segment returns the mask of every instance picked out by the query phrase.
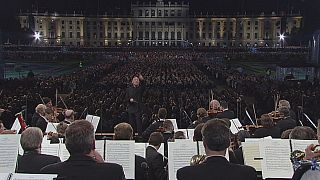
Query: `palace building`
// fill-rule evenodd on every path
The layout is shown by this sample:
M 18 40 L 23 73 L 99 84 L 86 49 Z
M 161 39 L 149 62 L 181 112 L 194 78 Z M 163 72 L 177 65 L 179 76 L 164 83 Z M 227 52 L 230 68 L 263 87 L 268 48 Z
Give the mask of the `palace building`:
M 125 16 L 102 15 L 94 16 L 85 16 L 82 14 L 68 14 L 32 13 L 20 14 L 19 17 L 21 28 L 31 29 L 40 35 L 35 39 L 34 43 L 56 46 L 64 45 L 79 46 L 182 46 L 186 47 L 197 46 L 220 46 L 224 47 L 233 46 L 268 46 L 273 47 L 281 44 L 279 36 L 283 34 L 289 36 L 294 32 L 298 31 L 302 26 L 302 16 L 298 14 L 279 14 L 273 13 L 269 14 L 249 15 L 192 15 L 189 11 L 189 3 L 184 3 L 170 2 L 166 3 L 161 0 L 156 2 L 142 3 L 131 3 L 131 13 Z

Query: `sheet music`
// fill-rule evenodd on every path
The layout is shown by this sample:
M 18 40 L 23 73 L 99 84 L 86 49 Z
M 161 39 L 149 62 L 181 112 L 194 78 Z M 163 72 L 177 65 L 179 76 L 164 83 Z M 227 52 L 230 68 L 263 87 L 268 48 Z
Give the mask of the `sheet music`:
M 18 153 L 20 135 L 12 134 L 3 134 L 1 135 L 0 136 L 0 173 L 8 173 L 13 172 L 15 171 Z
M 122 166 L 125 174 L 126 179 L 134 179 L 135 165 L 135 157 L 134 153 L 135 147 L 134 141 L 118 140 L 107 140 L 106 143 L 106 153 L 105 151 L 106 162 L 116 163 Z
M 61 160 L 62 161 L 66 161 L 70 156 L 70 155 L 65 145 L 66 144 L 60 144 L 59 152 L 59 156 Z
M 92 124 L 94 128 L 94 132 L 96 132 L 96 130 L 97 130 L 100 119 L 100 117 L 99 116 L 87 115 L 86 118 L 87 121 L 91 122 L 91 124 Z
M 105 161 L 104 153 L 104 149 L 105 143 L 104 145 L 104 140 L 96 140 L 95 143 L 95 149 L 103 158 Z
M 60 144 L 42 144 L 41 149 L 41 154 L 53 155 L 54 156 L 59 156 L 59 150 Z
M 145 158 L 146 155 L 146 151 L 147 143 L 135 143 L 135 155 L 141 156 L 141 157 Z
M 0 173 L 0 180 L 8 180 L 8 178 L 10 174 L 11 173 Z
M 299 150 L 305 152 L 305 150 L 308 146 L 312 144 L 316 145 L 318 144 L 318 140 L 301 140 L 291 139 L 292 151 L 297 150 Z
M 203 144 L 203 141 L 198 141 L 199 151 L 199 155 L 206 155 L 205 150 L 205 148 Z
M 199 149 L 199 155 L 206 155 L 205 148 L 203 144 L 203 141 L 198 141 Z M 225 159 L 226 158 L 229 162 L 229 151 L 226 151 Z
M 290 161 L 290 143 L 288 139 L 264 139 L 260 141 L 259 142 L 260 154 L 263 158 L 261 166 L 262 168 L 262 175 L 264 179 L 267 178 L 291 178 L 293 174 L 293 169 L 292 165 Z
M 165 120 L 170 120 L 172 122 L 174 129 L 175 133 L 178 129 L 177 123 L 176 119 L 167 119 Z
M 169 176 L 169 180 L 176 180 L 176 174 L 177 170 L 183 167 L 188 166 L 190 165 L 190 161 L 193 156 L 198 154 L 197 153 L 197 143 L 189 140 L 182 140 L 180 141 L 172 142 L 168 142 L 168 160 Z
M 49 132 L 57 133 L 57 125 L 60 123 L 53 123 L 49 122 L 47 125 L 46 131 L 44 131 L 48 133 Z
M 193 140 L 194 133 L 194 129 L 187 129 L 188 137 L 188 139 Z
M 18 134 L 21 128 L 21 126 L 19 122 L 18 118 L 16 118 L 13 125 L 12 124 L 11 130 L 16 130 L 17 135 Z
M 230 129 L 233 134 L 235 134 L 239 132 L 240 130 L 244 130 L 242 127 L 241 129 L 242 125 L 238 118 L 234 118 L 236 119 L 230 119 L 231 126 Z
M 257 172 L 258 171 L 262 171 L 261 167 L 261 163 L 262 159 L 261 160 L 259 145 L 259 141 L 255 141 L 257 142 L 242 142 L 242 147 L 244 162 L 245 165 L 251 166 L 255 168 Z
M 57 174 L 27 174 L 17 173 L 13 173 L 10 179 L 11 180 L 53 180 L 53 178 L 57 178 Z
M 159 149 L 158 148 L 158 152 L 164 156 L 165 155 L 164 152 L 164 143 L 161 143 L 161 145 Z

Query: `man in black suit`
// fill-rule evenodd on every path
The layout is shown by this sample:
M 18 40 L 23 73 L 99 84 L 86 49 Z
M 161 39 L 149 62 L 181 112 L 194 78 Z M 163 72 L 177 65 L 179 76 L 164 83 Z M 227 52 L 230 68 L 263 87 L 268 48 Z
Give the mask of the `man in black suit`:
M 286 107 L 281 107 L 279 108 L 278 109 L 279 113 L 284 115 L 282 116 L 285 117 L 281 120 L 277 122 L 276 127 L 278 127 L 280 130 L 280 134 L 282 134 L 282 132 L 286 131 L 286 130 L 295 128 L 297 124 L 296 125 L 296 121 L 292 118 L 290 116 L 290 110 Z
M 150 136 L 149 141 L 149 145 L 146 150 L 146 159 L 149 166 L 149 178 L 153 180 L 167 180 L 168 176 L 168 173 L 166 168 L 167 166 L 167 160 L 163 155 L 158 152 L 159 147 L 160 149 L 161 143 L 165 140 L 160 132 L 153 132 Z
M 64 162 L 49 165 L 41 169 L 41 173 L 52 174 L 58 174 L 58 179 L 87 179 L 102 180 L 106 179 L 115 180 L 121 180 L 125 179 L 123 169 L 120 165 L 112 163 L 104 163 L 103 159 L 100 154 L 95 151 L 95 140 L 94 129 L 91 123 L 87 121 L 83 120 L 79 120 L 74 122 L 69 125 L 66 131 L 66 138 L 65 143 L 66 147 L 70 154 L 69 159 Z
M 228 103 L 225 101 L 221 101 L 220 105 L 222 112 L 221 112 L 216 115 L 216 119 L 217 118 L 223 119 L 221 118 L 234 119 L 235 117 L 235 115 L 233 111 L 228 109 Z
M 167 115 L 167 111 L 166 108 L 159 108 L 157 115 L 158 116 L 156 121 L 149 125 L 147 129 L 142 133 L 142 138 L 146 141 L 144 142 L 148 141 L 150 134 L 157 131 L 160 127 L 162 127 L 164 121 Z
M 42 131 L 44 135 L 46 130 L 46 129 L 49 122 L 49 119 L 53 118 L 52 117 L 52 111 L 49 109 L 45 108 L 44 113 L 42 111 L 40 115 L 39 113 L 40 116 L 37 121 L 36 123 L 36 127 L 40 128 Z M 43 106 L 45 105 L 40 105 Z
M 129 122 L 133 128 L 134 130 L 134 132 L 137 132 L 140 136 L 142 132 L 142 125 L 141 112 L 142 108 L 141 105 L 142 99 L 142 95 L 145 89 L 143 81 L 144 80 L 142 75 L 140 74 L 136 75 L 134 75 L 132 79 L 132 84 L 131 86 L 127 88 L 126 92 L 125 101 L 128 102 L 128 108 Z
M 46 107 L 44 104 L 38 104 L 35 109 L 35 113 L 33 114 L 32 119 L 30 124 L 27 124 L 33 127 L 35 127 L 39 118 L 42 116 L 40 115 L 44 116 Z
M 133 138 L 133 130 L 130 124 L 126 123 L 118 123 L 114 128 L 114 134 L 113 139 L 116 140 L 132 140 Z M 148 165 L 145 158 L 141 157 L 142 156 L 135 155 L 135 180 L 148 180 Z
M 22 147 L 24 151 L 24 154 L 18 158 L 16 172 L 21 173 L 33 173 L 37 174 L 40 173 L 40 169 L 46 166 L 47 165 L 56 163 L 61 162 L 59 157 L 54 156 L 50 155 L 45 155 L 40 153 L 43 136 L 42 132 L 39 128 L 35 127 L 30 127 L 26 129 L 26 130 L 22 132 L 20 142 Z
M 231 180 L 235 179 L 244 180 L 256 180 L 257 176 L 254 168 L 247 166 L 229 163 L 225 157 L 226 151 L 230 144 L 230 135 L 231 133 L 228 127 L 218 121 L 213 121 L 211 120 L 206 123 L 202 129 L 203 143 L 205 148 L 206 156 L 207 156 L 204 162 L 197 165 L 184 167 L 177 171 L 177 180 L 206 180 L 210 179 L 225 180 Z

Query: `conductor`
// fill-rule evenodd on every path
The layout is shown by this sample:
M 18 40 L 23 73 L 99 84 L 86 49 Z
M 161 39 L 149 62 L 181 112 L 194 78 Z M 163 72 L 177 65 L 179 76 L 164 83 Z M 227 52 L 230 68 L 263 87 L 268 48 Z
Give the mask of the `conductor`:
M 142 95 L 144 91 L 145 87 L 144 86 L 144 79 L 143 77 L 140 73 L 135 75 L 132 78 L 132 85 L 129 86 L 126 91 L 125 101 L 128 103 L 128 108 L 129 122 L 133 128 L 135 133 L 136 131 L 140 136 L 142 133 L 142 121 L 141 116 L 142 106 L 141 108 Z

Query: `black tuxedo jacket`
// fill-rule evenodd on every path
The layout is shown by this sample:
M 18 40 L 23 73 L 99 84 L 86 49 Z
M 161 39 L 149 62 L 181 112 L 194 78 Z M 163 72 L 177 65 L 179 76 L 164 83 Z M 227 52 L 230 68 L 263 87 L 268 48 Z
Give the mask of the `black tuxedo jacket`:
M 133 87 L 133 85 L 131 85 L 126 89 L 126 93 L 125 98 L 128 103 L 128 112 L 131 113 L 136 113 L 141 111 L 142 94 L 143 94 L 145 87 L 144 88 L 144 83 L 145 82 L 141 81 L 139 86 L 137 87 Z M 130 99 L 133 98 L 134 102 L 130 102 Z
M 285 130 L 292 129 L 296 127 L 296 121 L 293 119 L 289 117 L 288 117 L 286 118 L 285 118 L 277 122 L 276 127 L 279 127 L 280 129 L 280 131 L 281 133 L 285 131 Z
M 122 168 L 120 165 L 111 163 L 98 163 L 90 157 L 85 155 L 71 155 L 67 161 L 63 162 L 49 165 L 41 169 L 41 173 L 50 174 L 58 174 L 58 179 L 71 180 L 106 180 L 104 179 L 113 180 L 121 180 L 125 179 L 124 173 Z
M 209 157 L 206 161 L 199 165 L 183 167 L 177 171 L 177 179 L 180 180 L 256 180 L 257 178 L 256 172 L 254 168 L 247 166 L 229 163 L 224 157 L 220 157 L 216 156 L 217 157 Z
M 33 127 L 37 125 L 36 124 L 38 120 L 40 117 L 39 113 L 35 112 L 32 117 L 30 124 L 27 124 Z
M 43 131 L 41 132 L 45 133 L 47 126 L 48 123 L 44 118 L 40 116 L 37 121 L 36 126 L 37 127 L 38 127 Z
M 167 180 L 168 177 L 168 173 L 166 169 L 167 161 L 168 160 L 164 160 L 164 158 L 157 150 L 150 146 L 148 146 L 146 150 L 146 159 L 149 166 L 149 178 L 153 180 Z
M 148 180 L 148 165 L 145 158 L 141 157 L 142 156 L 135 155 L 135 180 Z
M 18 157 L 17 164 L 16 172 L 19 173 L 27 173 L 38 174 L 40 173 L 40 169 L 50 164 L 61 162 L 60 158 L 55 156 L 49 155 L 39 154 L 38 152 L 34 151 L 28 151 L 23 154 L 23 156 Z
M 261 127 L 263 128 L 258 128 L 254 133 L 253 137 L 256 138 L 261 138 L 265 137 L 270 136 L 273 138 L 280 138 L 281 134 L 280 132 L 280 128 L 279 127 L 275 127 L 267 128 Z
M 231 110 L 227 110 L 222 112 L 217 114 L 216 117 L 217 118 L 222 118 L 220 119 L 224 118 L 233 119 L 235 118 L 235 115 L 233 111 Z

